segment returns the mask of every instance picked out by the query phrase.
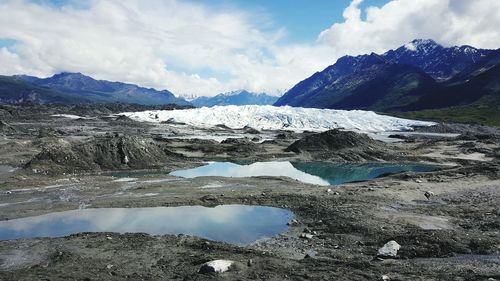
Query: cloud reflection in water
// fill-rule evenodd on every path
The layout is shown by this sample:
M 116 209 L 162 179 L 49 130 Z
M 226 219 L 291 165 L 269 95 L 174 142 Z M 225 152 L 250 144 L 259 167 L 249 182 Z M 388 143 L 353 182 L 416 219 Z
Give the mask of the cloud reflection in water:
M 74 210 L 0 222 L 0 240 L 40 237 L 59 237 L 81 232 L 131 232 L 135 233 L 140 232 L 152 234 L 188 234 L 203 237 L 209 239 L 242 245 L 249 244 L 258 240 L 271 237 L 287 230 L 286 223 L 294 217 L 293 213 L 285 209 L 257 206 L 233 205 L 225 205 L 212 208 L 197 206 L 142 208 L 109 208 Z

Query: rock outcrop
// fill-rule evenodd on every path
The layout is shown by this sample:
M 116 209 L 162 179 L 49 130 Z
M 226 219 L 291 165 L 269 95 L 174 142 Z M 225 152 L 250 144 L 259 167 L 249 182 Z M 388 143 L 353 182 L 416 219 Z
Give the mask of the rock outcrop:
M 328 159 L 345 162 L 374 161 L 385 159 L 394 158 L 394 153 L 382 143 L 374 140 L 365 134 L 361 134 L 349 131 L 343 131 L 334 129 L 321 133 L 309 135 L 301 139 L 296 141 L 289 146 L 285 151 L 312 155 L 313 158 L 322 159 Z
M 41 152 L 37 155 L 27 164 L 27 168 L 40 172 L 47 173 L 57 173 L 61 172 L 72 173 L 107 170 L 158 168 L 164 166 L 170 159 L 181 157 L 164 148 L 152 139 L 133 136 L 106 136 L 102 137 L 97 137 L 89 141 L 81 143 L 71 143 L 62 140 L 44 147 Z
M 0 133 L 13 133 L 17 131 L 14 127 L 5 122 L 1 120 L 0 121 Z

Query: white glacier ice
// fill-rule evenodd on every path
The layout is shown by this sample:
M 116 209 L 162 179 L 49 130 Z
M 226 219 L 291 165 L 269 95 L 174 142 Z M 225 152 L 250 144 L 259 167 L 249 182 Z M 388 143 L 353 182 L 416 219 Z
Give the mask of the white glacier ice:
M 177 110 L 159 110 L 139 112 L 120 113 L 137 121 L 150 122 L 160 122 L 168 120 L 175 123 L 183 123 L 200 128 L 209 128 L 218 125 L 223 125 L 237 130 L 246 126 L 261 130 L 274 130 L 313 131 L 318 132 L 338 128 L 363 132 L 376 132 L 410 130 L 412 126 L 430 126 L 435 123 L 404 119 L 377 114 L 371 111 L 353 110 L 341 110 L 302 108 L 285 106 L 281 107 L 252 105 L 232 106 L 217 106 L 210 108 L 201 108 Z

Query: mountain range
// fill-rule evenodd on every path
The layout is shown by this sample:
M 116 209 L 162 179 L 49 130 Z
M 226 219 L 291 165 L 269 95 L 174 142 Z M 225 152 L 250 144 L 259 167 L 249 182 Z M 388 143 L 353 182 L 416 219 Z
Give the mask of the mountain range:
M 160 91 L 150 88 L 140 87 L 136 85 L 119 82 L 113 82 L 102 80 L 97 80 L 80 73 L 70 73 L 64 72 L 48 78 L 39 78 L 31 76 L 22 75 L 8 76 L 0 76 L 0 103 L 21 103 L 26 102 L 43 104 L 52 103 L 70 104 L 87 103 L 121 103 L 151 105 L 167 104 L 190 105 L 185 99 L 175 97 L 172 93 L 167 90 Z
M 221 105 L 267 105 L 273 103 L 277 106 L 287 105 L 301 107 L 340 109 L 361 109 L 389 113 L 410 118 L 434 119 L 449 120 L 450 111 L 462 121 L 471 121 L 486 124 L 500 125 L 500 49 L 493 50 L 481 49 L 468 46 L 444 47 L 432 40 L 417 39 L 396 49 L 380 54 L 374 53 L 356 56 L 345 56 L 340 58 L 332 65 L 298 83 L 280 98 L 241 90 L 217 95 L 213 97 L 201 97 L 191 100 L 192 104 L 199 107 Z M 188 101 L 174 96 L 170 91 L 146 88 L 131 84 L 98 80 L 80 73 L 70 73 L 64 72 L 48 78 L 40 78 L 24 75 L 0 76 L 0 103 L 32 103 L 45 104 L 50 103 L 73 104 L 96 103 L 115 103 L 153 105 L 175 104 L 182 105 L 191 105 Z
M 203 106 L 210 107 L 218 105 L 271 105 L 279 98 L 261 93 L 252 93 L 245 90 L 240 90 L 221 94 L 211 97 L 202 96 L 188 102 L 184 99 L 176 97 L 168 90 L 159 91 L 151 88 L 146 88 L 131 84 L 102 80 L 98 80 L 80 73 L 73 73 L 63 72 L 47 78 L 40 78 L 26 75 L 0 76 L 0 103 L 23 103 L 48 104 L 52 103 L 67 104 L 106 103 L 115 103 L 149 105 L 160 105 L 169 104 Z
M 239 90 L 231 92 L 219 94 L 215 96 L 211 97 L 199 97 L 190 101 L 194 106 L 199 107 L 212 107 L 218 105 L 271 105 L 277 101 L 278 97 L 268 95 L 264 93 L 252 93 L 245 90 Z
M 338 59 L 336 63 L 300 82 L 283 95 L 274 105 L 280 106 L 285 105 L 304 107 L 343 109 L 362 109 L 386 112 L 412 111 L 426 109 L 444 108 L 454 106 L 468 106 L 474 104 L 500 105 L 500 49 L 494 50 L 479 49 L 469 46 L 461 46 L 446 48 L 431 40 L 415 40 L 405 45 L 380 55 L 375 53 L 357 56 L 345 56 Z

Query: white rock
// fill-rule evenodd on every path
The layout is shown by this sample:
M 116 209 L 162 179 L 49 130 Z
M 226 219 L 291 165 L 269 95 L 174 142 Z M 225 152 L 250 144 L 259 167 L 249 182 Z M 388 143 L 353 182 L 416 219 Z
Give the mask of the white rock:
M 383 247 L 378 250 L 378 252 L 377 256 L 382 257 L 397 257 L 397 253 L 398 251 L 401 247 L 396 241 L 392 240 L 388 242 L 383 246 Z
M 311 234 L 305 233 L 303 233 L 299 236 L 302 238 L 307 239 L 309 240 L 313 238 L 313 235 Z
M 382 281 L 389 281 L 390 279 L 390 277 L 386 275 L 382 275 L 382 279 L 381 277 Z
M 419 179 L 416 179 L 415 182 L 418 183 L 422 183 L 423 181 Z
M 327 193 L 331 193 L 332 191 L 332 189 L 327 189 L 326 191 Z
M 220 259 L 222 260 L 213 260 L 202 265 L 199 271 L 201 273 L 213 273 L 211 272 L 218 273 L 222 273 L 228 271 L 230 268 L 234 263 L 234 261 L 228 260 L 224 260 Z

